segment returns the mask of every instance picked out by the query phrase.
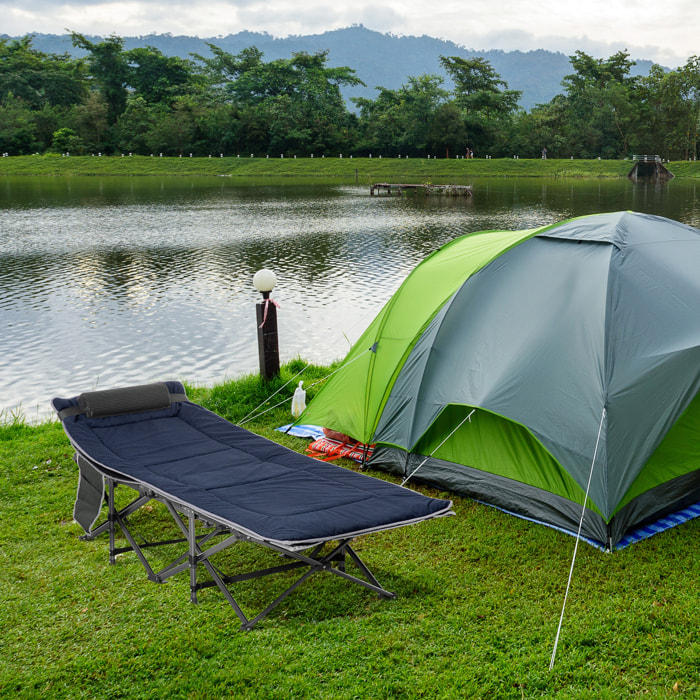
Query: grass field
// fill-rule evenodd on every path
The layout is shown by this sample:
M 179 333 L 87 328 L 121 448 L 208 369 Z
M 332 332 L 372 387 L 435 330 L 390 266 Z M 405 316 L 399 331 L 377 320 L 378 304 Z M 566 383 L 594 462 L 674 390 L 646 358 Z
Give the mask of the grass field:
M 388 602 L 332 576 L 314 576 L 251 632 L 239 632 L 236 616 L 216 588 L 202 592 L 198 606 L 189 603 L 189 579 L 184 573 L 161 585 L 149 582 L 134 554 L 120 555 L 115 566 L 108 565 L 108 540 L 79 541 L 80 529 L 71 519 L 77 476 L 68 442 L 57 422 L 32 427 L 19 418 L 5 417 L 0 435 L 0 698 L 190 698 L 373 698 L 661 698 L 700 698 L 700 640 L 697 631 L 700 520 L 691 522 L 612 555 L 581 544 L 554 671 L 548 669 L 575 539 L 454 495 L 456 516 L 359 539 L 357 548 L 382 583 L 399 596 Z M 254 376 L 215 387 L 189 387 L 190 397 L 231 420 L 238 421 L 273 391 Z M 260 609 L 285 585 L 271 578 L 239 584 L 237 596 L 246 611 Z M 246 426 L 303 452 L 307 442 L 275 433 L 274 427 L 290 421 L 287 404 Z M 267 565 L 271 554 L 244 544 L 229 551 L 230 564 Z M 132 524 L 145 535 L 168 522 L 157 504 L 147 518 L 135 517 Z M 285 380 L 299 370 L 298 361 L 283 368 Z M 311 368 L 308 382 L 325 375 L 327 368 Z M 432 488 L 417 486 L 423 492 L 441 496 Z
M 464 178 L 477 177 L 524 177 L 617 178 L 626 177 L 632 167 L 631 161 L 618 160 L 496 159 L 358 158 L 276 158 L 256 157 L 166 158 L 142 156 L 102 156 L 62 157 L 57 155 L 0 158 L 0 175 L 91 176 L 123 175 L 142 176 L 154 175 L 177 176 L 209 175 L 237 177 L 295 177 L 339 178 L 362 183 L 409 180 L 461 182 Z M 669 169 L 680 177 L 700 177 L 700 166 L 695 162 L 678 162 L 669 164 Z

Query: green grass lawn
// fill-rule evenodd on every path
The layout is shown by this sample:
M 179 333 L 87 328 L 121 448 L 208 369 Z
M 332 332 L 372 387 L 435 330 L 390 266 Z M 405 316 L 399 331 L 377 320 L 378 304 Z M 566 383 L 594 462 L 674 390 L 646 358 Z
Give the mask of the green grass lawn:
M 209 175 L 239 177 L 299 177 L 340 178 L 365 183 L 386 181 L 397 182 L 404 180 L 461 182 L 471 177 L 572 177 L 617 178 L 626 177 L 632 167 L 632 161 L 618 160 L 516 159 L 485 159 L 369 158 L 330 157 L 326 158 L 276 158 L 256 157 L 166 158 L 143 156 L 71 156 L 47 155 L 0 158 L 0 175 L 83 175 L 131 175 L 135 176 L 164 175 L 180 176 Z M 700 177 L 700 167 L 694 162 L 671 163 L 669 167 L 676 175 L 683 177 Z
M 26 425 L 21 419 L 6 419 L 0 430 L 0 693 L 3 698 L 332 698 L 653 698 L 700 697 L 700 641 L 697 630 L 700 519 L 611 555 L 581 543 L 554 671 L 548 669 L 575 539 L 454 495 L 456 516 L 359 538 L 356 547 L 383 585 L 398 594 L 397 600 L 383 600 L 334 576 L 315 575 L 251 632 L 239 632 L 239 621 L 217 588 L 202 591 L 197 606 L 189 602 L 189 577 L 184 573 L 162 584 L 150 583 L 134 554 L 124 554 L 110 567 L 107 537 L 85 542 L 71 516 L 78 475 L 70 447 L 59 424 Z M 239 420 L 272 392 L 253 376 L 212 388 L 189 387 L 190 397 L 232 420 Z M 245 611 L 258 611 L 285 587 L 286 575 L 238 584 L 237 595 Z M 286 404 L 246 426 L 303 452 L 307 442 L 279 434 L 273 428 L 290 420 Z M 230 564 L 274 565 L 280 559 L 264 549 L 243 544 L 226 552 Z M 151 512 L 135 516 L 133 524 L 145 533 L 165 526 L 169 518 L 156 503 Z M 309 369 L 308 385 L 329 370 L 316 367 Z M 283 368 L 285 379 L 299 370 L 298 361 Z M 444 495 L 429 487 L 416 486 L 430 495 Z M 291 395 L 294 382 L 278 396 Z M 151 549 L 156 561 L 165 554 Z

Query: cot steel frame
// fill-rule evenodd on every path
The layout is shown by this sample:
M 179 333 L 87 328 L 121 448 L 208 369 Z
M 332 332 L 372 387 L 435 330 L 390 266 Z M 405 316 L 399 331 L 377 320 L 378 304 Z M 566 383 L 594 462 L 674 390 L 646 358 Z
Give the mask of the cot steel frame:
M 80 539 L 92 540 L 105 533 L 109 534 L 109 563 L 115 565 L 117 555 L 133 551 L 143 566 L 150 581 L 161 583 L 172 577 L 189 569 L 191 603 L 197 603 L 197 591 L 214 586 L 218 587 L 240 620 L 242 630 L 250 630 L 312 576 L 321 572 L 333 574 L 372 591 L 382 598 L 393 599 L 397 596 L 383 587 L 351 546 L 354 537 L 320 541 L 315 544 L 285 547 L 247 532 L 238 531 L 229 524 L 212 522 L 211 515 L 200 515 L 189 505 L 145 487 L 143 483 L 112 473 L 106 473 L 103 467 L 89 460 L 89 464 L 103 475 L 105 486 L 104 500 L 107 506 L 107 518 Z M 246 581 L 296 569 L 305 569 L 301 576 L 258 614 L 251 618 L 244 613 L 231 590 L 234 585 Z M 210 561 L 214 555 L 240 542 L 251 542 L 277 552 L 285 558 L 293 560 L 283 564 L 234 575 L 225 575 Z M 139 535 L 129 523 L 129 518 L 154 499 L 166 507 L 182 536 L 151 542 Z M 155 571 L 145 555 L 145 550 L 161 546 L 185 544 L 185 551 L 162 569 Z M 138 495 L 125 506 L 118 508 L 115 499 L 116 486 L 126 486 L 136 491 Z M 348 557 L 364 578 L 347 573 L 346 565 Z M 207 571 L 212 580 L 199 581 L 197 573 L 201 566 Z M 117 546 L 118 530 L 126 537 L 129 546 Z M 201 521 L 209 532 L 197 534 L 196 522 Z M 137 536 L 144 541 L 137 543 Z M 80 455 L 80 462 L 86 458 Z

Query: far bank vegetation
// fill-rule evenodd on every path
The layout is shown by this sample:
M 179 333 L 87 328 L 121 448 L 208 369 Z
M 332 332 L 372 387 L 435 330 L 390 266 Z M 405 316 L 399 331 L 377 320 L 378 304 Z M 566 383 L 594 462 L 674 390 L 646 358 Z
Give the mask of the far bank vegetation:
M 562 80 L 560 95 L 527 111 L 519 107 L 520 93 L 510 88 L 486 59 L 443 56 L 439 60 L 452 85 L 448 90 L 442 77 L 429 74 L 410 76 L 398 90 L 377 86 L 375 98 L 355 98 L 349 109 L 340 93 L 343 87 L 363 84 L 352 67 L 330 67 L 327 52 L 292 54 L 291 58 L 266 61 L 262 52 L 252 45 L 234 56 L 209 43 L 210 57 L 193 54 L 189 59 L 166 55 L 154 47 L 124 49 L 124 40 L 116 35 L 97 42 L 72 32 L 73 45 L 86 53 L 84 57 L 42 53 L 33 47 L 32 38 L 0 39 L 0 152 L 13 156 L 51 153 L 202 157 L 355 157 L 486 158 L 623 159 L 635 154 L 656 154 L 666 160 L 696 160 L 700 112 L 700 57 L 691 57 L 683 67 L 669 71 L 655 64 L 645 76 L 632 76 L 633 62 L 623 50 L 606 59 L 596 59 L 579 50 L 570 59 L 571 73 Z

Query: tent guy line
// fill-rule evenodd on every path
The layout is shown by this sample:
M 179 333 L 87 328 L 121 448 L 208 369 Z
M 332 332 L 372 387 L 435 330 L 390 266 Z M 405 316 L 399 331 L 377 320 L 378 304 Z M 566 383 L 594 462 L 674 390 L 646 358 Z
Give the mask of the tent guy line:
M 462 426 L 465 422 L 469 421 L 471 424 L 471 418 L 477 410 L 473 409 L 444 439 L 418 466 L 401 482 L 401 486 L 404 486 L 419 470 L 439 448 L 443 446 Z
M 598 434 L 588 480 L 586 492 L 577 534 L 567 583 L 561 612 L 551 657 L 549 667 L 549 671 L 553 670 L 567 602 L 574 570 L 578 547 L 581 537 L 581 533 L 586 510 L 585 506 L 587 502 L 594 468 L 597 456 L 604 422 L 606 415 L 606 408 L 604 407 L 602 411 Z

